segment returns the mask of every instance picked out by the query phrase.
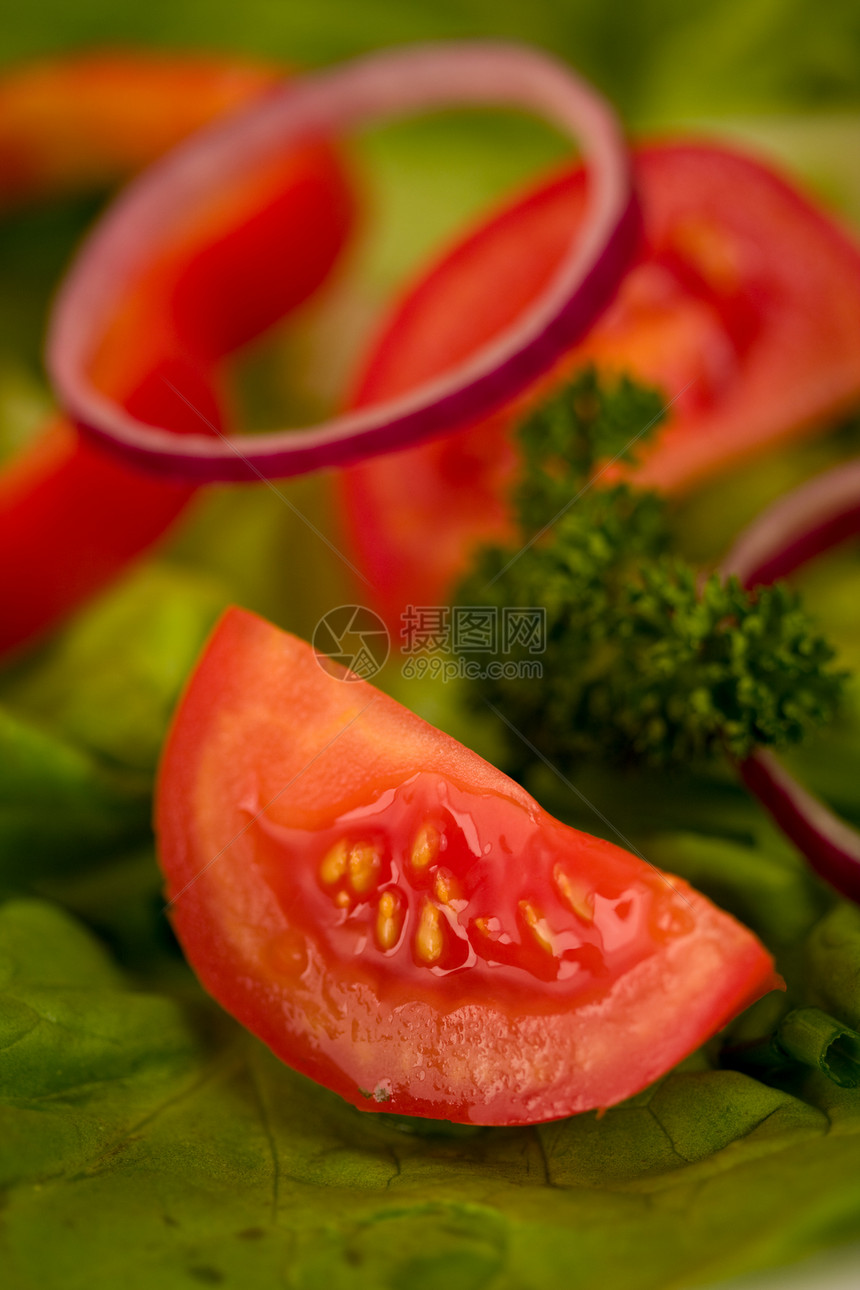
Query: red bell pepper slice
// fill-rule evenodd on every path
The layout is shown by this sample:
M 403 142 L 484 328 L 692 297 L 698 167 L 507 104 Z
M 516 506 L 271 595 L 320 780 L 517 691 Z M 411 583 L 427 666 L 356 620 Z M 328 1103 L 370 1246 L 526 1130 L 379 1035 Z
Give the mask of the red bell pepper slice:
M 226 192 L 222 203 L 166 245 L 108 333 L 96 361 L 99 383 L 139 415 L 176 430 L 205 431 L 205 424 L 165 382 L 169 379 L 208 422 L 218 426 L 215 362 L 262 332 L 313 293 L 329 272 L 352 225 L 352 202 L 344 171 L 329 145 L 320 142 L 292 150 L 242 192 Z M 281 78 L 272 69 L 211 60 L 111 55 L 48 63 L 9 76 L 0 86 L 0 179 L 7 201 L 17 202 L 118 179 L 149 161 L 195 127 L 262 94 Z M 196 490 L 134 471 L 83 439 L 69 423 L 56 421 L 0 473 L 0 605 L 0 654 L 46 630 L 117 575 L 129 561 L 149 548 L 179 516 Z

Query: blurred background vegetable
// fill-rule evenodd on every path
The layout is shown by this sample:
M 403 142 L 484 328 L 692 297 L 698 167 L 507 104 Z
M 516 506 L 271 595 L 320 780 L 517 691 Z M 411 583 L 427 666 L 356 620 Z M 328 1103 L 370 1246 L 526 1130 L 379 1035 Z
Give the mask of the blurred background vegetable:
M 765 1081 L 720 1066 L 709 1049 L 630 1105 L 532 1130 L 492 1131 L 465 1142 L 386 1131 L 280 1067 L 200 996 L 171 945 L 149 840 L 148 810 L 156 750 L 185 674 L 219 608 L 234 599 L 309 637 L 322 611 L 363 593 L 346 563 L 328 480 L 317 476 L 281 488 L 211 489 L 153 564 L 118 585 L 2 675 L 1 883 L 41 898 L 7 902 L 0 917 L 0 1182 L 6 1189 L 4 1252 L 13 1288 L 91 1286 L 280 1285 L 286 1266 L 295 1286 L 529 1288 L 688 1286 L 789 1261 L 857 1236 L 857 1094 L 803 1067 Z M 0 71 L 27 59 L 109 47 L 319 65 L 398 41 L 485 35 L 528 40 L 564 56 L 613 99 L 634 132 L 697 128 L 760 147 L 792 167 L 844 219 L 860 222 L 860 13 L 836 0 L 718 0 L 705 9 L 675 0 L 647 0 L 622 14 L 593 0 L 496 0 L 244 1 L 151 0 L 143 6 L 37 0 L 5 16 Z M 366 217 L 343 277 L 268 342 L 243 358 L 232 412 L 254 428 L 323 416 L 341 401 L 391 294 L 433 252 L 516 187 L 563 159 L 564 145 L 539 125 L 512 115 L 446 115 L 374 131 L 350 150 Z M 651 861 L 683 875 L 758 931 L 778 956 L 792 1007 L 814 1007 L 857 1029 L 858 914 L 815 879 L 729 774 L 642 774 L 624 783 L 591 765 L 575 778 L 581 801 L 544 766 L 533 772 L 544 805 L 595 831 L 593 804 L 642 847 Z M 48 300 L 64 264 L 101 199 L 74 193 L 29 211 L 6 207 L 0 226 L 0 436 L 11 452 L 37 431 L 51 405 L 38 356 Z M 703 485 L 672 513 L 683 554 L 696 563 L 719 559 L 733 534 L 775 496 L 857 449 L 857 428 L 848 421 L 834 436 L 783 453 L 762 470 Z M 851 681 L 841 717 L 791 756 L 800 774 L 849 817 L 860 822 L 860 688 Z M 858 664 L 857 554 L 847 549 L 812 565 L 796 580 L 823 631 L 840 646 L 839 666 Z M 488 751 L 498 750 L 499 726 L 465 716 L 456 685 L 409 685 L 392 672 L 384 679 L 407 702 Z M 780 1017 L 753 1015 L 728 1040 L 739 1045 L 774 1032 Z

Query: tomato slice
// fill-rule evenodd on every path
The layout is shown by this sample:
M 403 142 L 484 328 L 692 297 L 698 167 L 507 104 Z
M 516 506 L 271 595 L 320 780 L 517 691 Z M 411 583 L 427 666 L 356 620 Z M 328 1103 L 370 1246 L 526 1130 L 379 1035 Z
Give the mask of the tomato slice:
M 288 1063 L 360 1107 L 490 1125 L 536 1122 L 618 1102 L 658 1078 L 762 993 L 779 984 L 770 957 L 750 932 L 688 887 L 621 849 L 552 820 L 515 782 L 366 683 L 326 671 L 309 645 L 235 608 L 220 621 L 176 713 L 160 766 L 156 811 L 159 848 L 177 934 L 205 988 Z
M 138 416 L 179 431 L 222 427 L 215 363 L 264 331 L 308 297 L 330 271 L 353 223 L 352 199 L 345 173 L 334 151 L 321 141 L 290 149 L 240 191 L 230 190 L 186 227 L 176 229 L 112 323 L 94 363 L 99 384 Z M 51 61 L 11 74 L 0 82 L 0 170 L 9 200 L 33 199 L 98 182 L 113 182 L 149 161 L 200 124 L 265 93 L 283 78 L 272 68 L 209 59 L 112 54 Z M 134 558 L 158 540 L 185 509 L 196 489 L 134 470 L 82 438 L 68 422 L 56 421 L 0 473 L 0 550 L 15 555 L 0 562 L 0 653 L 17 647 L 48 628 L 117 575 Z
M 860 397 L 860 253 L 855 245 L 787 182 L 748 156 L 706 143 L 668 143 L 636 149 L 635 172 L 645 221 L 643 247 L 611 306 L 550 379 L 554 380 L 589 359 L 606 371 L 626 371 L 662 388 L 673 407 L 638 473 L 642 482 L 673 492 L 831 419 Z M 516 465 L 509 427 L 529 399 L 486 422 L 414 449 L 361 464 L 343 473 L 341 499 L 359 563 L 377 590 L 378 606 L 395 632 L 405 605 L 446 603 L 452 583 L 465 571 L 471 546 L 509 533 L 506 492 Z M 487 222 L 426 273 L 395 309 L 365 363 L 352 402 L 364 406 L 396 396 L 443 372 L 502 330 L 544 286 L 583 211 L 586 178 L 580 169 L 555 177 Z

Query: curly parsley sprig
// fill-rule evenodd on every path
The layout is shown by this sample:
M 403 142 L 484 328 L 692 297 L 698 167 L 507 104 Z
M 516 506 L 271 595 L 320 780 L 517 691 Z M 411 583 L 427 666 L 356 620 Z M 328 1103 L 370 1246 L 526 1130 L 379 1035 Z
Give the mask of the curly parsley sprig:
M 750 591 L 715 574 L 703 581 L 695 569 L 671 553 L 672 534 L 664 502 L 657 494 L 600 477 L 606 460 L 630 460 L 660 416 L 660 396 L 625 379 L 605 384 L 590 368 L 528 418 L 521 429 L 524 470 L 514 496 L 519 535 L 510 545 L 485 548 L 457 597 L 461 605 L 542 607 L 547 617 L 541 679 L 509 667 L 471 683 L 472 699 L 496 704 L 516 728 L 547 757 L 564 761 L 589 758 L 662 766 L 702 759 L 722 750 L 742 759 L 757 746 L 781 747 L 799 741 L 808 729 L 831 717 L 845 675 L 833 666 L 834 652 L 806 616 L 798 595 L 781 584 Z M 513 642 L 497 660 L 508 663 L 535 658 L 525 643 Z M 511 735 L 512 761 L 523 758 Z

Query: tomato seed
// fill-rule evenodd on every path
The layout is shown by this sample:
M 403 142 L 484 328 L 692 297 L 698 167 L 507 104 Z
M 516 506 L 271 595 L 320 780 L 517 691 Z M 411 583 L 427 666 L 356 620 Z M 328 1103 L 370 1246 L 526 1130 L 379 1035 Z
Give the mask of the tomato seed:
M 442 954 L 444 947 L 444 941 L 440 913 L 437 907 L 427 902 L 423 907 L 415 940 L 415 947 L 418 957 L 428 963 L 434 963 L 438 961 Z
M 411 864 L 414 870 L 419 873 L 424 873 L 436 859 L 440 849 L 440 836 L 437 827 L 428 821 L 420 829 L 413 843 L 410 855 Z
M 399 902 L 394 892 L 389 890 L 382 893 L 379 901 L 376 928 L 377 941 L 381 949 L 385 951 L 392 949 L 399 939 L 403 922 L 403 917 Z
M 441 869 L 436 873 L 435 886 L 435 894 L 440 903 L 446 905 L 461 899 L 461 893 L 460 886 L 453 874 L 449 870 Z
M 357 894 L 365 894 L 375 886 L 381 865 L 381 861 L 378 851 L 372 844 L 365 842 L 353 844 L 349 852 L 348 860 L 349 878 L 353 891 Z
M 557 863 L 553 869 L 553 879 L 555 887 L 563 902 L 574 913 L 586 923 L 592 923 L 594 918 L 594 894 L 586 889 L 580 884 L 574 883 L 567 872 Z
M 344 877 L 347 871 L 348 861 L 348 844 L 346 839 L 341 839 L 328 852 L 321 863 L 319 872 L 321 881 L 327 886 L 332 886 Z
M 539 946 L 547 952 L 553 954 L 554 950 L 547 922 L 535 905 L 528 901 L 520 901 L 518 907 L 523 918 Z

